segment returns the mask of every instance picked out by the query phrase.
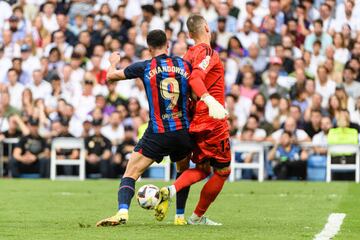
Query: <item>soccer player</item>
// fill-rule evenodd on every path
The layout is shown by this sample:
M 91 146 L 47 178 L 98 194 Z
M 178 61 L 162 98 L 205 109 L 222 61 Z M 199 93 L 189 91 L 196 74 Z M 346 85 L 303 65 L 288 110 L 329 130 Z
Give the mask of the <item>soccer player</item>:
M 152 30 L 147 37 L 147 43 L 153 58 L 142 62 L 138 62 L 131 65 L 124 69 L 115 69 L 120 60 L 120 56 L 118 52 L 113 52 L 109 58 L 111 66 L 108 71 L 107 76 L 108 81 L 115 81 L 128 79 L 141 78 L 144 84 L 149 104 L 149 110 L 150 120 L 146 131 L 142 138 L 136 146 L 130 158 L 124 175 L 121 181 L 118 193 L 118 212 L 113 216 L 100 221 L 95 225 L 100 226 L 111 226 L 128 223 L 128 210 L 135 191 L 135 182 L 148 167 L 154 162 L 161 162 L 164 156 L 170 156 L 171 161 L 186 161 L 192 150 L 192 140 L 188 132 L 189 122 L 187 106 L 188 102 L 189 85 L 196 89 L 200 86 L 200 88 L 204 88 L 203 83 L 194 81 L 190 83 L 188 80 L 191 73 L 191 65 L 184 60 L 178 57 L 168 57 L 167 52 L 168 45 L 165 32 L 158 30 Z M 210 115 L 215 118 L 225 118 L 226 112 L 222 105 L 205 91 L 201 96 L 208 106 Z M 161 213 L 155 216 L 159 219 L 165 217 Z M 165 200 L 162 206 L 168 202 Z
M 196 103 L 194 116 L 191 122 L 189 130 L 194 137 L 196 144 L 193 154 L 192 161 L 197 164 L 195 169 L 188 169 L 183 172 L 172 185 L 161 189 L 161 201 L 155 210 L 160 215 L 165 216 L 168 206 L 167 199 L 177 195 L 177 214 L 175 217 L 175 224 L 185 224 L 184 213 L 185 204 L 189 190 L 189 186 L 205 178 L 210 175 L 212 166 L 213 174 L 204 186 L 201 192 L 200 199 L 192 216 L 188 219 L 187 223 L 197 225 L 222 225 L 208 219 L 204 214 L 220 192 L 224 184 L 230 173 L 230 163 L 231 157 L 229 139 L 229 128 L 226 119 L 215 119 L 208 116 L 208 109 L 204 101 L 197 101 Z M 224 68 L 217 53 L 212 50 L 210 46 L 210 29 L 205 19 L 200 15 L 191 15 L 187 21 L 187 25 L 189 32 L 189 36 L 195 41 L 195 45 L 189 49 L 184 58 L 191 63 L 193 70 L 189 80 L 190 82 L 200 80 L 205 84 L 205 89 L 198 88 L 192 89 L 198 97 L 207 92 L 219 102 L 224 105 L 225 99 Z M 179 171 L 189 166 L 183 162 L 177 164 Z

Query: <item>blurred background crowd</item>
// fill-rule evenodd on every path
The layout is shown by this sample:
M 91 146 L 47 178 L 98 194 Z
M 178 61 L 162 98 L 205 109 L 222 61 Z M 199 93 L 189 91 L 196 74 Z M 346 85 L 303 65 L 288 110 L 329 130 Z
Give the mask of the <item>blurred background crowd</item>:
M 230 113 L 229 122 L 232 138 L 244 141 L 269 142 L 274 145 L 268 155 L 276 177 L 281 179 L 293 176 L 305 178 L 304 164 L 310 155 L 326 155 L 326 143 L 357 143 L 360 120 L 360 0 L 165 0 L 61 0 L 21 0 L 17 1 L 0 1 L 0 140 L 16 137 L 20 139 L 12 154 L 4 153 L 10 159 L 7 168 L 14 177 L 36 170 L 44 177 L 48 176 L 49 145 L 54 137 L 85 137 L 87 173 L 98 172 L 103 177 L 116 177 L 122 174 L 130 153 L 146 126 L 148 119 L 148 107 L 143 84 L 139 79 L 110 84 L 106 82 L 106 71 L 109 65 L 108 56 L 113 51 L 120 50 L 122 57 L 119 67 L 124 68 L 134 62 L 151 58 L 146 43 L 146 36 L 149 31 L 157 28 L 165 30 L 170 43 L 169 54 L 183 56 L 193 42 L 187 38 L 186 19 L 192 13 L 199 13 L 207 19 L 212 32 L 212 47 L 218 51 L 225 68 L 226 92 L 226 106 Z M 241 161 L 250 162 L 257 157 L 250 153 L 241 155 Z M 317 147 L 303 149 L 297 145 L 303 142 L 313 142 Z M 77 158 L 78 151 L 61 152 L 65 158 Z

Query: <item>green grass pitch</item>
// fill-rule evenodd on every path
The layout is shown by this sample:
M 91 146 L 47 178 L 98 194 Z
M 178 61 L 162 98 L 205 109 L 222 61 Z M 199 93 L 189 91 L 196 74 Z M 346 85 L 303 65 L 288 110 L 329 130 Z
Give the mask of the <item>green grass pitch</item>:
M 15 239 L 27 240 L 56 239 L 66 240 L 71 239 L 119 239 L 124 240 L 149 239 L 201 239 L 210 240 L 231 239 L 312 239 L 324 226 L 330 213 L 346 213 L 346 217 L 340 231 L 335 239 L 360 239 L 360 185 L 348 182 L 322 183 L 300 182 L 245 182 L 227 183 L 216 201 L 207 213 L 210 218 L 223 223 L 222 227 L 200 226 L 172 226 L 173 215 L 175 211 L 173 203 L 168 216 L 163 222 L 156 222 L 151 211 L 143 210 L 133 200 L 130 212 L 130 222 L 126 225 L 107 228 L 95 228 L 95 222 L 116 213 L 118 181 L 103 180 L 78 182 L 39 180 L 0 180 L 0 240 Z M 199 183 L 192 188 L 187 207 L 187 216 L 191 213 L 196 204 L 203 183 Z M 166 185 L 162 182 L 150 182 L 160 186 Z M 137 182 L 138 187 L 150 181 Z

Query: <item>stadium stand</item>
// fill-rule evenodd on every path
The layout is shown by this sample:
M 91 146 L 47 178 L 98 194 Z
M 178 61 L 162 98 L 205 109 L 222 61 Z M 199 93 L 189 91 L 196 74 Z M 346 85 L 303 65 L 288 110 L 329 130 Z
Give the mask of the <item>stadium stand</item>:
M 87 149 L 97 154 L 85 158 L 85 167 L 93 174 L 105 177 L 119 177 L 124 171 L 130 153 L 144 129 L 148 120 L 148 106 L 142 80 L 106 83 L 106 71 L 109 65 L 108 57 L 112 51 L 119 50 L 122 58 L 119 67 L 123 68 L 136 61 L 148 59 L 150 55 L 146 45 L 146 34 L 156 27 L 165 30 L 169 40 L 169 54 L 182 56 L 193 43 L 186 36 L 186 19 L 193 12 L 202 14 L 209 22 L 212 31 L 212 47 L 218 51 L 225 68 L 226 107 L 230 114 L 228 120 L 235 149 L 245 141 L 261 147 L 264 164 L 259 167 L 259 154 L 235 151 L 233 162 L 242 168 L 246 165 L 260 169 L 261 174 L 252 169 L 242 169 L 240 176 L 246 179 L 277 179 L 279 166 L 288 166 L 291 161 L 299 161 L 308 180 L 325 180 L 325 169 L 331 167 L 331 162 L 326 164 L 328 134 L 335 131 L 345 114 L 348 121 L 347 127 L 356 139 L 344 144 L 358 144 L 360 122 L 360 1 L 354 0 L 176 0 L 78 0 L 46 1 L 23 0 L 19 1 L 0 1 L 0 114 L 0 172 L 3 177 L 22 177 L 22 168 L 13 168 L 20 172 L 15 173 L 10 170 L 17 161 L 13 156 L 14 150 L 22 147 L 14 139 L 25 139 L 30 133 L 31 125 L 38 122 L 38 136 L 46 141 L 46 148 L 50 149 L 54 139 L 58 137 L 71 137 L 87 139 Z M 39 165 L 30 150 L 24 147 L 17 154 L 25 157 L 20 160 L 21 164 L 34 164 L 31 173 L 40 174 Z M 110 158 L 103 159 L 98 149 L 94 149 L 99 143 L 93 139 L 96 126 L 101 128 L 97 135 L 103 142 L 112 143 L 105 148 L 110 151 Z M 279 150 L 284 132 L 289 132 L 290 145 L 285 145 Z M 65 153 L 68 158 L 79 158 L 77 151 Z M 49 151 L 43 151 L 42 162 L 51 157 Z M 352 163 L 352 156 L 341 157 L 347 163 Z M 269 161 L 270 149 L 275 149 L 271 157 L 274 161 Z M 354 180 L 353 175 L 339 177 Z M 165 162 L 167 173 L 169 168 Z

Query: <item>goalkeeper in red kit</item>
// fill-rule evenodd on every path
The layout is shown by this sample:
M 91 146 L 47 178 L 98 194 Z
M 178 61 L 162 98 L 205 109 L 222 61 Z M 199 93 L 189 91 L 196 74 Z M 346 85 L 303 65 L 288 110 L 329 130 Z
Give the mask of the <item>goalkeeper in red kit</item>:
M 222 225 L 210 220 L 204 215 L 210 205 L 221 191 L 224 184 L 230 173 L 230 164 L 231 158 L 229 138 L 229 128 L 225 117 L 219 116 L 217 119 L 212 117 L 207 106 L 209 101 L 217 101 L 224 106 L 225 95 L 224 68 L 218 55 L 210 46 L 210 29 L 205 19 L 200 15 L 191 15 L 187 21 L 187 26 L 189 31 L 189 35 L 195 42 L 195 46 L 191 47 L 183 58 L 192 64 L 193 69 L 190 80 L 200 80 L 205 84 L 191 90 L 198 96 L 208 96 L 204 93 L 209 93 L 209 98 L 203 97 L 200 99 L 196 99 L 193 118 L 191 122 L 189 131 L 195 139 L 196 145 L 193 151 L 192 161 L 197 164 L 195 169 L 188 169 L 188 162 L 179 162 L 177 165 L 178 172 L 182 173 L 172 185 L 161 189 L 161 200 L 159 204 L 155 209 L 158 215 L 161 216 L 159 220 L 166 215 L 168 208 L 170 198 L 177 195 L 177 214 L 175 217 L 175 224 L 181 225 L 186 224 L 184 217 L 185 204 L 189 190 L 189 186 L 208 177 L 213 169 L 213 174 L 204 186 L 201 192 L 200 199 L 192 216 L 188 219 L 187 223 L 195 225 Z M 220 115 L 225 114 L 221 111 Z

